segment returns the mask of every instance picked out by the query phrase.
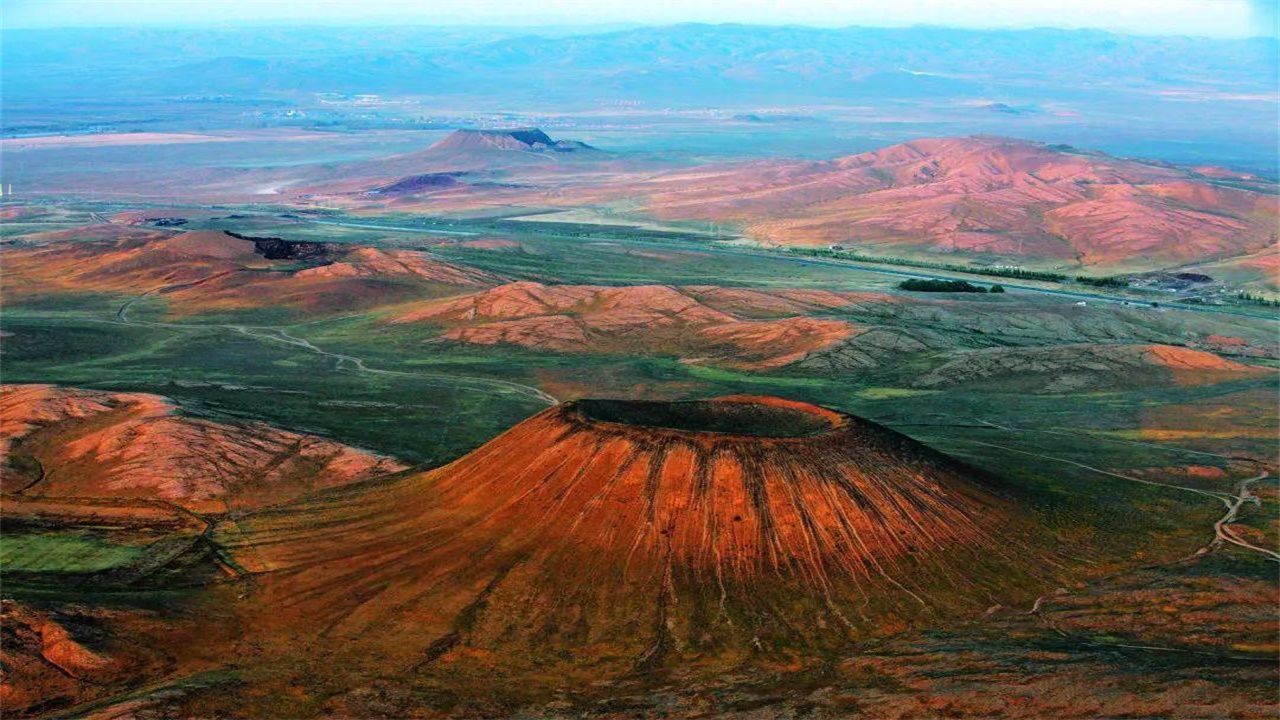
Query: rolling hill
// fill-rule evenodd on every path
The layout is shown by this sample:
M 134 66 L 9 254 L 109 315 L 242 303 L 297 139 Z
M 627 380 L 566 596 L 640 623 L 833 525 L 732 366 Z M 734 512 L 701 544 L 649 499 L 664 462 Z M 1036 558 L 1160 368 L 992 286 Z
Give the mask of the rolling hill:
M 224 511 L 232 504 L 239 507 L 289 499 L 309 491 L 365 479 L 404 469 L 396 461 L 321 438 L 277 429 L 261 423 L 226 424 L 178 415 L 176 406 L 162 397 L 143 393 L 117 393 L 42 385 L 6 385 L 0 388 L 0 451 L 5 459 L 6 491 L 29 499 L 108 498 L 112 501 L 157 500 L 195 511 Z M 21 501 L 8 507 L 10 516 L 21 513 Z
M 1247 365 L 1201 350 L 1165 345 L 1067 344 L 1053 347 L 993 348 L 956 353 L 953 358 L 916 379 L 913 384 L 920 388 L 983 386 L 1005 392 L 1017 389 L 1033 392 L 1067 393 L 1146 387 L 1191 386 L 1262 376 L 1269 372 L 1262 368 Z
M 4 478 L 4 544 L 1 548 L 7 591 L 0 608 L 4 629 L 0 699 L 7 715 L 38 717 L 146 684 L 175 670 L 210 660 L 200 648 L 226 645 L 236 632 L 227 612 L 204 600 L 218 594 L 219 583 L 240 575 L 206 539 L 214 521 L 319 490 L 362 481 L 404 469 L 400 462 L 320 437 L 280 429 L 258 422 L 223 423 L 181 415 L 168 399 L 152 394 L 103 391 L 35 384 L 0 386 L 0 471 Z M 45 597 L 52 593 L 74 593 L 79 602 L 50 604 Z M 103 604 L 82 601 L 100 591 L 117 600 Z M 159 587 L 166 604 L 147 604 L 146 598 Z M 17 584 L 37 588 L 37 597 L 7 589 Z M 117 598 L 144 598 L 141 604 Z
M 464 296 L 411 304 L 391 320 L 398 324 L 421 323 L 442 326 L 444 340 L 480 345 L 514 345 L 533 349 L 575 353 L 620 353 L 669 354 L 700 361 L 712 360 L 733 366 L 761 370 L 790 365 L 863 332 L 865 328 L 835 318 L 807 317 L 802 313 L 849 306 L 862 301 L 893 302 L 886 297 L 873 294 L 791 291 L 769 292 L 708 287 L 680 288 L 662 285 L 612 287 L 579 285 L 549 285 L 522 280 Z
M 495 275 L 443 261 L 419 251 L 291 241 L 275 238 L 238 237 L 224 232 L 191 231 L 174 234 L 162 231 L 139 232 L 136 228 L 110 239 L 77 241 L 70 237 L 32 247 L 16 248 L 5 251 L 5 296 L 12 301 L 59 293 L 106 293 L 163 297 L 171 314 L 184 315 L 200 312 L 250 310 L 267 306 L 288 308 L 298 312 L 327 312 L 369 306 L 404 298 L 450 294 L 501 282 Z
M 455 131 L 443 139 L 432 145 L 429 150 L 439 153 L 450 152 L 484 152 L 488 151 L 511 152 L 560 152 L 595 151 L 592 147 L 579 141 L 561 140 L 554 140 L 539 128 L 515 128 L 503 130 L 483 130 L 463 129 Z

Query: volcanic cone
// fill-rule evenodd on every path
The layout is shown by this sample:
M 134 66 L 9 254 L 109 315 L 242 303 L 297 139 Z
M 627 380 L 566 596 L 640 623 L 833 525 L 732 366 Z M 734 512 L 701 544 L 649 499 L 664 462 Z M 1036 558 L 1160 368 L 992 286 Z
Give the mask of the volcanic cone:
M 245 521 L 225 537 L 244 567 L 264 573 L 259 601 L 270 604 L 272 621 L 312 629 L 323 639 L 374 643 L 408 667 L 421 667 L 451 656 L 504 667 L 537 667 L 541 662 L 612 663 L 620 669 L 655 667 L 691 658 L 737 660 L 756 655 L 810 657 L 938 613 L 976 613 L 1037 583 L 1019 544 L 1029 524 L 978 472 L 885 427 L 813 405 L 767 397 L 731 396 L 708 401 L 670 402 L 579 400 L 544 410 L 453 464 L 425 473 L 341 491 Z

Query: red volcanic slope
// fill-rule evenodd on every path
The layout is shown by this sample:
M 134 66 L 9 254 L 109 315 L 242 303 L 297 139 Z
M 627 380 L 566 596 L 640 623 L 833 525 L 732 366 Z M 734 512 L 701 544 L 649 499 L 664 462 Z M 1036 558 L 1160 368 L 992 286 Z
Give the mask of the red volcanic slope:
M 1186 266 L 1179 269 L 1207 274 L 1216 279 L 1225 281 L 1249 291 L 1275 297 L 1280 293 L 1280 245 L 1272 245 L 1257 253 Z
M 307 493 L 366 480 L 405 469 L 398 462 L 317 437 L 277 429 L 261 423 L 220 423 L 180 416 L 166 399 L 150 394 L 94 391 L 41 385 L 0 385 L 0 475 L 3 479 L 4 530 L 30 538 L 52 533 L 139 551 L 133 559 L 98 570 L 69 571 L 57 581 L 76 588 L 179 587 L 239 575 L 203 538 L 213 525 L 207 513 L 232 519 L 239 513 L 290 500 Z M 80 594 L 33 602 L 4 599 L 0 611 L 5 636 L 0 646 L 0 704 L 6 716 L 35 717 L 137 689 L 156 679 L 197 672 L 211 663 L 225 664 L 238 631 L 225 608 L 227 586 L 216 582 L 198 592 L 165 593 L 165 603 L 82 603 Z M 29 568 L 20 562 L 6 568 L 21 583 Z
M 292 261 L 272 261 L 254 252 L 254 243 L 214 231 L 194 231 L 175 234 L 127 228 L 129 234 L 114 240 L 59 242 L 4 252 L 6 296 L 34 296 L 54 292 L 105 292 L 134 294 L 155 293 L 167 300 L 171 313 L 186 314 L 207 310 L 250 309 L 266 305 L 312 309 L 347 309 L 432 293 L 427 286 L 441 286 L 449 292 L 495 284 L 502 279 L 483 271 L 448 263 L 421 252 L 335 245 L 327 246 L 320 266 L 288 271 L 261 272 Z
M 579 401 L 547 409 L 447 467 L 377 487 L 362 488 L 241 520 L 218 537 L 244 567 L 257 572 L 263 593 L 251 605 L 260 633 L 325 628 L 316 646 L 354 657 L 353 648 L 376 647 L 384 668 L 460 662 L 515 672 L 523 667 L 546 678 L 550 665 L 575 664 L 605 673 L 700 656 L 704 662 L 810 652 L 902 626 L 922 612 L 972 613 L 1026 591 L 1041 568 L 1020 540 L 1028 525 L 1014 506 L 985 490 L 973 471 L 884 427 L 822 408 L 781 399 L 739 396 L 687 403 Z
M 678 288 L 659 285 L 614 287 L 569 285 L 550 286 L 528 281 L 507 284 L 474 294 L 416 305 L 393 320 L 399 323 L 430 323 L 445 326 L 445 339 L 476 344 L 508 344 L 540 349 L 574 352 L 665 352 L 691 358 L 715 357 L 732 364 L 758 369 L 785 366 L 857 335 L 863 329 L 842 320 L 799 316 L 865 302 L 888 302 L 887 296 L 819 291 L 767 291 L 705 287 Z
M 9 717 L 44 717 L 54 708 L 62 710 L 93 699 L 144 685 L 148 679 L 171 673 L 175 664 L 173 655 L 166 656 L 163 647 L 192 640 L 174 631 L 172 620 L 152 611 L 122 609 L 113 605 L 95 607 L 79 603 L 65 603 L 52 612 L 42 603 L 28 603 L 7 598 L 0 601 L 0 621 L 5 629 L 5 641 L 0 653 L 5 671 L 0 681 L 0 705 Z
M 225 424 L 177 415 L 175 406 L 161 396 L 139 393 L 116 393 L 41 385 L 7 385 L 0 387 L 0 454 L 11 463 L 18 455 L 35 460 L 37 468 L 21 474 L 6 468 L 6 491 L 33 500 L 70 497 L 150 500 L 156 498 L 191 509 L 223 511 L 230 505 L 242 507 L 288 499 L 311 490 L 336 486 L 404 469 L 398 462 L 318 437 L 289 432 L 260 423 Z
M 827 162 L 766 162 L 716 171 L 702 168 L 631 186 L 629 192 L 643 196 L 652 212 L 663 218 L 741 222 L 752 236 L 766 242 L 804 245 L 840 243 L 875 252 L 935 252 L 980 254 L 1098 268 L 1158 266 L 1256 252 L 1274 243 L 1278 204 L 1274 194 L 1231 187 L 1189 171 L 1009 139 L 972 137 L 921 140 Z

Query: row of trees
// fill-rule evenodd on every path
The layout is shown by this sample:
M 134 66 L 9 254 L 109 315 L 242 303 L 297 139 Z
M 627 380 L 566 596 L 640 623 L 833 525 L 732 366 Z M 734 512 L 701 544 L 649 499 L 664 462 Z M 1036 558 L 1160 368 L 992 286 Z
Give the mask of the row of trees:
M 794 247 L 788 249 L 790 253 L 815 257 L 827 257 L 862 262 L 900 266 L 941 270 L 1015 279 L 1032 280 L 1051 282 L 1072 282 L 1099 287 L 1121 288 L 1128 286 L 1128 281 L 1119 277 L 1094 277 L 1079 275 L 1073 277 L 1063 273 L 1000 267 L 976 267 L 967 265 L 867 255 L 843 249 L 823 248 Z

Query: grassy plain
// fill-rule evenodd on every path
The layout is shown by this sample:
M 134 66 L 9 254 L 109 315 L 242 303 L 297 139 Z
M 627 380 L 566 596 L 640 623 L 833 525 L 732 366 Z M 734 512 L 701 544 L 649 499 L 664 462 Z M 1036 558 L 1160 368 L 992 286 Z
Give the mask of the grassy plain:
M 1168 564 L 1210 543 L 1223 505 L 1198 491 L 1229 493 L 1273 459 L 1275 373 L 1203 385 L 1119 386 L 1054 394 L 995 384 L 921 389 L 913 381 L 964 350 L 1088 343 L 1181 343 L 1213 333 L 1264 345 L 1276 329 L 1271 319 L 1096 303 L 1081 309 L 1069 298 L 1015 290 L 1003 295 L 830 310 L 827 316 L 929 340 L 925 346 L 866 367 L 748 372 L 662 354 L 628 355 L 568 353 L 442 342 L 438 326 L 388 324 L 386 311 L 312 316 L 265 306 L 259 311 L 171 318 L 155 296 L 133 302 L 124 322 L 117 313 L 130 295 L 52 295 L 5 306 L 1 355 L 5 382 L 46 382 L 91 388 L 158 393 L 177 401 L 184 413 L 226 421 L 259 420 L 395 456 L 419 467 L 435 467 L 459 457 L 546 406 L 535 390 L 562 400 L 590 396 L 681 399 L 740 393 L 774 394 L 840 409 L 898 430 L 976 467 L 1053 534 L 1083 579 L 1061 603 L 1088 597 L 1097 622 L 1062 635 L 1006 608 L 985 626 L 940 625 L 875 650 L 913 659 L 918 671 L 944 684 L 963 670 L 938 658 L 973 655 L 1058 678 L 1057 656 L 1088 664 L 1102 677 L 1119 671 L 1150 679 L 1232 667 L 1237 659 L 1116 650 L 1124 645 L 1154 644 L 1155 630 L 1128 626 L 1134 589 L 1112 578 L 1143 565 L 1142 586 L 1182 588 L 1198 573 L 1214 585 L 1274 578 L 1274 566 L 1232 547 L 1190 566 Z M 432 235 L 432 228 L 459 231 L 459 221 L 430 219 L 420 232 L 309 224 L 295 238 L 416 248 L 510 278 L 552 283 L 718 285 L 765 288 L 816 288 L 894 294 L 899 278 L 847 267 L 755 253 L 714 252 L 704 238 L 642 229 L 485 219 L 469 221 L 474 236 Z M 0 543 L 0 562 L 38 577 L 97 571 L 136 563 L 146 549 L 84 531 L 18 527 Z M 750 677 L 719 679 L 728 711 L 796 696 L 832 680 L 785 674 L 767 680 Z M 1254 485 L 1259 504 L 1245 504 L 1239 521 L 1275 545 L 1277 482 L 1273 476 Z M 833 672 L 850 688 L 909 681 L 849 661 Z M 248 234 L 290 233 L 297 223 L 241 219 L 234 228 Z M 463 241 L 473 237 L 500 237 L 511 244 L 487 249 Z M 1274 366 L 1272 358 L 1239 358 L 1259 367 Z M 380 218 L 378 222 L 414 224 L 413 218 Z

